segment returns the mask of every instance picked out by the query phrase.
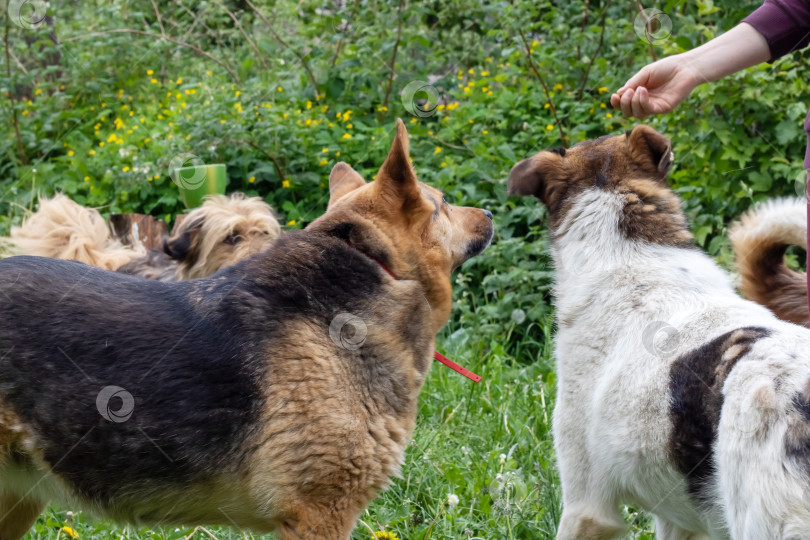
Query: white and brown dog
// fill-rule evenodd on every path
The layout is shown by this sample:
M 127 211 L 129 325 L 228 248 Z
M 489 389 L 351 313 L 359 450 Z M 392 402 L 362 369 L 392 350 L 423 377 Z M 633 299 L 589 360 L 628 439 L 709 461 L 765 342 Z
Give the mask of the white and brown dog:
M 623 135 L 582 142 L 567 150 L 544 151 L 515 165 L 508 180 L 511 194 L 535 195 L 548 207 L 556 272 L 555 294 L 559 329 L 556 346 L 559 387 L 553 428 L 562 484 L 564 508 L 557 539 L 613 539 L 626 528 L 619 505 L 634 504 L 654 514 L 658 539 L 732 538 L 757 540 L 810 538 L 810 330 L 780 320 L 763 307 L 738 297 L 726 273 L 694 245 L 679 199 L 665 183 L 673 158 L 669 140 L 649 127 L 639 126 Z

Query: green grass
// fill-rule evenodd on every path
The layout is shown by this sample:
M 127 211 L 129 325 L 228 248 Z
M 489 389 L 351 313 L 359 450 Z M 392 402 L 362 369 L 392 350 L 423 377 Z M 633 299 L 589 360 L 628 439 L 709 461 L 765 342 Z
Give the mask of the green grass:
M 551 342 L 532 342 L 531 334 L 547 335 L 550 327 L 529 329 L 521 343 L 510 343 L 515 350 L 541 350 L 537 358 L 513 357 L 504 352 L 504 343 L 475 342 L 455 349 L 444 349 L 441 342 L 450 343 L 450 339 L 439 340 L 439 348 L 452 358 L 485 378 L 476 385 L 436 362 L 421 393 L 418 424 L 400 478 L 363 513 L 352 537 L 356 540 L 372 538 L 370 530 L 395 532 L 399 539 L 554 539 L 561 510 L 560 488 L 551 434 L 551 422 L 555 392 L 555 382 Z M 126 528 L 98 520 L 75 509 L 48 508 L 26 539 L 68 539 L 60 528 L 69 523 L 82 539 L 109 538 L 172 540 L 189 537 L 195 529 L 188 527 Z M 628 539 L 653 539 L 651 524 L 646 516 L 628 510 Z M 228 528 L 206 528 L 218 540 L 260 537 Z M 456 495 L 460 503 L 451 509 L 448 504 L 448 494 Z M 458 326 L 451 322 L 441 336 L 449 336 Z M 205 531 L 197 530 L 193 538 L 211 538 Z M 68 519 L 67 510 L 75 514 Z

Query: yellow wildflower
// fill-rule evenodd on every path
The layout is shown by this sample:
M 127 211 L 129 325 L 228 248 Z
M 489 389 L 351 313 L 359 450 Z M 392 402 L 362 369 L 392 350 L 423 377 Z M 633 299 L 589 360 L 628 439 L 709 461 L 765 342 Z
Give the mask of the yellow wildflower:
M 288 180 L 283 180 L 282 183 L 282 187 L 286 188 L 290 188 L 290 181 Z
M 399 538 L 395 532 L 379 531 L 374 533 L 377 540 L 399 540 Z
M 434 152 L 434 154 L 437 154 L 441 152 L 442 150 L 443 149 L 439 146 L 436 146 Z
M 158 82 L 157 79 L 153 78 L 151 79 L 151 83 L 155 84 L 156 83 Z
M 345 133 L 342 138 L 345 139 L 350 139 L 352 137 L 351 134 L 347 133 Z
M 74 152 L 73 150 L 69 150 L 67 153 L 67 154 L 69 157 L 73 157 L 74 156 Z
M 552 89 L 554 91 L 560 90 L 564 87 L 562 85 L 558 83 L 559 84 L 555 84 Z
M 606 113 L 606 118 L 612 118 L 612 114 L 610 113 Z
M 254 183 L 255 181 L 255 176 L 251 176 L 249 179 L 249 183 Z
M 68 526 L 62 526 L 61 531 L 68 535 L 71 539 L 75 539 L 79 537 L 79 536 L 76 530 Z
M 96 154 L 95 150 L 92 150 L 92 149 L 88 152 L 90 156 L 91 155 L 95 155 Z
M 553 130 L 554 128 L 554 126 L 550 124 L 546 126 L 546 129 L 549 130 Z
M 545 107 L 546 109 L 550 107 L 550 105 L 551 104 L 547 103 L 544 105 L 544 109 Z
M 122 168 L 123 173 L 124 172 L 128 172 L 130 169 L 130 167 L 128 166 L 126 166 Z
M 149 69 L 151 70 L 147 70 L 147 75 L 151 75 L 149 76 L 153 75 L 154 71 L 153 73 L 153 70 Z
M 607 92 L 607 87 L 601 87 L 597 89 L 600 94 L 603 93 Z
M 327 148 L 322 148 L 322 153 L 325 153 L 329 151 L 329 149 Z

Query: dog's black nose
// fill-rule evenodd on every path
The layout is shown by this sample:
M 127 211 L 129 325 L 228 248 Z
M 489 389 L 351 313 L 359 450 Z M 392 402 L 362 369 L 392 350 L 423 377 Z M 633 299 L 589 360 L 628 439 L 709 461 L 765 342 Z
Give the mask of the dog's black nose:
M 491 220 L 493 219 L 493 215 L 491 211 L 487 210 L 483 210 L 484 214 Z

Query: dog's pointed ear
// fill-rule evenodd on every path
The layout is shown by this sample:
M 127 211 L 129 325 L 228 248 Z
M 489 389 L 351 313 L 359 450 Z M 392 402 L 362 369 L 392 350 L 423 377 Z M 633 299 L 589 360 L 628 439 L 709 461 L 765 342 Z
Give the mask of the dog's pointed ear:
M 388 155 L 377 175 L 376 183 L 386 197 L 407 201 L 419 196 L 419 189 L 417 177 L 409 159 L 409 140 L 407 131 L 401 119 L 397 119 L 395 137 Z
M 534 196 L 544 202 L 545 183 L 541 173 L 537 157 L 537 155 L 523 160 L 514 165 L 510 172 L 507 183 L 507 194 L 511 196 Z
M 674 159 L 670 139 L 646 125 L 639 125 L 626 134 L 631 156 L 633 160 L 647 171 L 661 179 L 665 178 L 672 166 Z
M 333 168 L 329 177 L 329 183 L 330 199 L 328 205 L 329 208 L 339 199 L 348 193 L 356 189 L 365 185 L 365 180 L 350 166 L 344 162 L 339 162 Z

